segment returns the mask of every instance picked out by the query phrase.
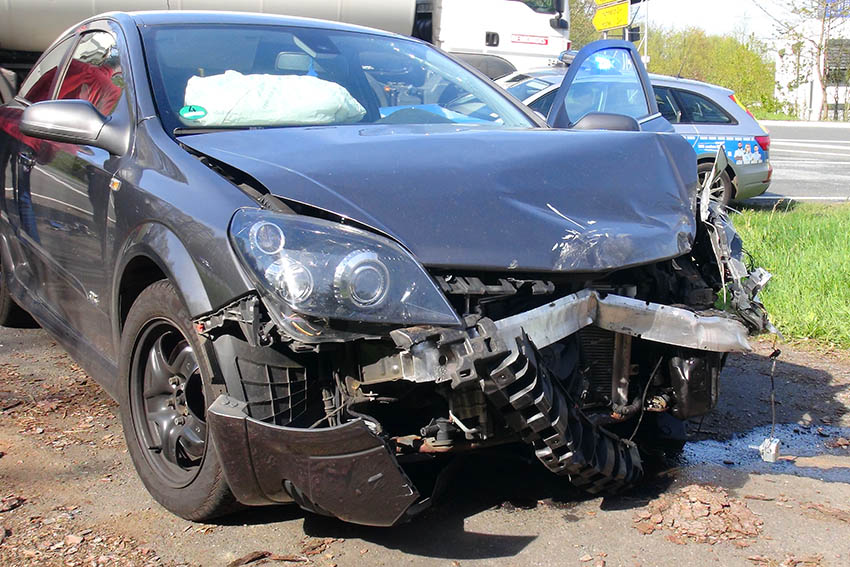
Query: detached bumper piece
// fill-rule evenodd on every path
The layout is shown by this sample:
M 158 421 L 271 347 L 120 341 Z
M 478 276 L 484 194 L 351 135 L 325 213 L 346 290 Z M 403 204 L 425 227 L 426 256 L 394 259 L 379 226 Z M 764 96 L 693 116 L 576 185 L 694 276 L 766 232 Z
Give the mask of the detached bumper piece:
M 244 504 L 265 504 L 295 501 L 305 509 L 362 525 L 390 526 L 396 523 L 420 496 L 382 440 L 370 430 L 364 421 L 358 420 L 333 428 L 299 429 L 268 424 L 248 417 L 245 411 L 246 404 L 222 394 L 208 409 L 208 420 L 225 476 L 237 499 Z

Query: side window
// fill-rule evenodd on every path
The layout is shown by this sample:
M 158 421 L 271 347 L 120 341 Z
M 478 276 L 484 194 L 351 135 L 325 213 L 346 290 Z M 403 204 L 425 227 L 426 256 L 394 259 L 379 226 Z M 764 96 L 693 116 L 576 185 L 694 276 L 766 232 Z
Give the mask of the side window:
M 114 111 L 123 93 L 125 86 L 116 40 L 111 34 L 103 31 L 95 31 L 82 36 L 74 51 L 58 93 L 57 99 L 78 99 L 89 100 L 101 114 L 108 116 Z
M 48 100 L 52 94 L 51 87 L 56 76 L 57 69 L 72 42 L 72 37 L 66 39 L 57 45 L 41 58 L 22 84 L 19 92 L 19 96 L 32 103 Z
M 554 89 L 531 103 L 528 105 L 531 109 L 538 112 L 544 116 L 547 116 L 555 97 L 557 93 L 557 89 Z
M 682 113 L 669 88 L 660 86 L 653 86 L 653 88 L 658 108 L 663 117 L 668 120 L 672 125 L 680 122 L 682 117 Z
M 685 116 L 683 120 L 692 123 L 703 123 L 726 124 L 732 123 L 731 117 L 721 108 L 717 104 L 702 96 L 692 92 L 676 89 L 676 95 L 682 106 Z

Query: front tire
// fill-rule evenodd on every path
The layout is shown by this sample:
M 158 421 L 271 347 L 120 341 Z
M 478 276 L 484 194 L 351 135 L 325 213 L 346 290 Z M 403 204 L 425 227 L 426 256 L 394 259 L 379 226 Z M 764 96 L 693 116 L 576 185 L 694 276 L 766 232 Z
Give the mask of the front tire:
M 235 507 L 235 500 L 228 486 L 206 425 L 206 410 L 213 400 L 210 388 L 212 373 L 210 361 L 192 324 L 187 309 L 171 283 L 163 279 L 144 289 L 130 308 L 123 331 L 120 350 L 120 375 L 123 380 L 119 398 L 123 428 L 128 449 L 139 476 L 154 499 L 171 512 L 188 520 L 205 521 L 232 511 Z
M 727 206 L 733 195 L 733 186 L 732 181 L 727 171 L 722 171 L 719 177 L 715 182 L 711 189 L 711 196 L 724 206 Z M 713 162 L 707 162 L 698 165 L 698 177 L 701 188 L 706 177 L 711 174 L 713 167 Z

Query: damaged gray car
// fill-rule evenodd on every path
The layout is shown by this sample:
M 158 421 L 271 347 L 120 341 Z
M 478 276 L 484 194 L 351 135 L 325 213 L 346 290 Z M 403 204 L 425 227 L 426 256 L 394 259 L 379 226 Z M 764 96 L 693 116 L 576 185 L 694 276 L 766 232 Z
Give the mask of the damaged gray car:
M 553 474 L 589 492 L 624 490 L 641 480 L 644 456 L 684 439 L 684 422 L 715 407 L 725 353 L 749 350 L 748 336 L 770 328 L 757 294 L 770 275 L 745 263 L 741 243 L 723 209 L 698 187 L 695 154 L 683 137 L 665 132 L 645 70 L 630 43 L 610 41 L 593 44 L 579 54 L 570 73 L 616 73 L 619 91 L 630 98 L 631 116 L 583 112 L 562 96 L 545 122 L 479 74 L 423 42 L 372 30 L 311 20 L 218 13 L 149 13 L 100 15 L 68 31 L 44 54 L 12 103 L 0 108 L 0 173 L 4 190 L 0 208 L 0 323 L 13 324 L 29 311 L 120 404 L 127 446 L 143 483 L 158 502 L 181 517 L 205 521 L 243 505 L 295 502 L 307 510 L 361 524 L 390 526 L 413 516 L 431 502 L 408 478 L 409 464 L 498 445 L 525 444 Z

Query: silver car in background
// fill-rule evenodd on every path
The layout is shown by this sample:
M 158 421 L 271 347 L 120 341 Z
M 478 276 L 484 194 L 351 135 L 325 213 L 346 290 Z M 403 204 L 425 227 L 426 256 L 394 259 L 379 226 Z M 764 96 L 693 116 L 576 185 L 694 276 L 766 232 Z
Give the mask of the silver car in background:
M 763 194 L 770 185 L 773 169 L 769 161 L 770 136 L 754 117 L 736 98 L 732 90 L 702 82 L 654 74 L 649 74 L 659 111 L 672 125 L 675 130 L 690 142 L 697 154 L 700 180 L 710 173 L 718 148 L 724 147 L 730 164 L 713 188 L 717 197 L 723 202 L 748 199 Z M 532 109 L 544 116 L 548 114 L 558 89 L 568 68 L 567 64 L 529 71 L 512 73 L 495 81 L 501 86 Z M 611 106 L 610 101 L 600 101 L 600 108 Z

